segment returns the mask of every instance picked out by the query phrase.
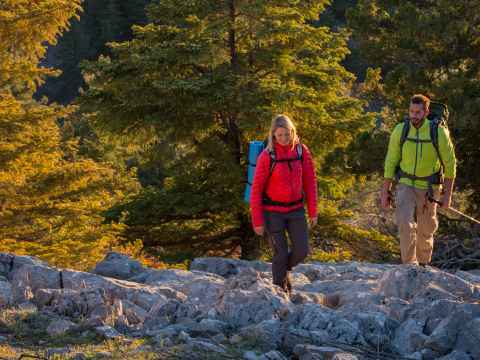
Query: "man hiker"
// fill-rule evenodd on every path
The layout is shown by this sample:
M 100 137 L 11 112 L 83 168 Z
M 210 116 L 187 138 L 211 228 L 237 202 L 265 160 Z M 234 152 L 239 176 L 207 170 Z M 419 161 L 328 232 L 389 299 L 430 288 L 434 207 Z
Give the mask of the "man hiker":
M 391 190 L 394 181 L 398 182 L 396 189 L 396 202 L 395 217 L 399 232 L 402 264 L 414 264 L 424 266 L 430 263 L 433 250 L 433 236 L 438 227 L 436 212 L 437 204 L 430 199 L 440 200 L 441 207 L 446 209 L 450 208 L 456 169 L 456 161 L 453 147 L 447 127 L 439 125 L 434 125 L 433 120 L 428 119 L 430 99 L 423 95 L 414 95 L 411 99 L 409 109 L 409 119 L 397 125 L 391 134 L 385 162 L 383 187 L 381 193 L 381 206 L 385 209 L 390 208 L 392 204 Z M 443 188 L 440 196 L 441 180 L 444 174 Z

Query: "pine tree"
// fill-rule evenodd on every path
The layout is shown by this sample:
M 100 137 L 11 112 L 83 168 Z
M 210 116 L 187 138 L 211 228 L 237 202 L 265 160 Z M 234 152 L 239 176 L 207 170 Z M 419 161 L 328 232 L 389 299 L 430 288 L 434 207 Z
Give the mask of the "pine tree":
M 244 185 L 246 144 L 250 140 L 264 138 L 274 113 L 287 112 L 298 125 L 302 140 L 312 149 L 320 169 L 327 154 L 335 148 L 347 146 L 369 119 L 363 114 L 362 103 L 350 96 L 353 76 L 342 67 L 341 62 L 348 53 L 346 31 L 333 32 L 325 27 L 314 27 L 314 23 L 329 1 L 304 1 L 298 2 L 235 0 L 221 2 L 209 0 L 178 1 L 166 0 L 148 7 L 149 25 L 134 27 L 134 40 L 112 45 L 113 58 L 103 57 L 85 67 L 89 89 L 81 100 L 83 109 L 97 128 L 146 143 L 163 144 L 162 156 L 166 174 L 163 189 L 148 188 L 137 199 L 117 210 L 129 210 L 130 236 L 141 237 L 147 245 L 173 246 L 194 251 L 198 249 L 231 249 L 240 244 L 244 258 L 258 256 L 258 241 L 254 240 L 247 209 L 242 202 Z M 327 189 L 333 182 L 326 178 L 320 178 L 322 189 Z
M 56 265 L 86 269 L 102 257 L 107 249 L 118 244 L 119 235 L 123 228 L 122 224 L 104 224 L 103 212 L 123 198 L 125 192 L 134 192 L 135 183 L 106 165 L 83 159 L 68 159 L 64 148 L 69 148 L 70 154 L 75 154 L 75 142 L 63 143 L 57 121 L 68 117 L 73 109 L 34 101 L 31 96 L 46 76 L 53 74 L 54 70 L 39 67 L 38 63 L 45 53 L 45 42 L 54 43 L 57 35 L 66 29 L 70 18 L 77 15 L 80 9 L 79 1 L 46 0 L 33 2 L 29 1 L 7 0 L 0 3 L 0 36 L 1 40 L 0 64 L 0 250 L 38 256 Z

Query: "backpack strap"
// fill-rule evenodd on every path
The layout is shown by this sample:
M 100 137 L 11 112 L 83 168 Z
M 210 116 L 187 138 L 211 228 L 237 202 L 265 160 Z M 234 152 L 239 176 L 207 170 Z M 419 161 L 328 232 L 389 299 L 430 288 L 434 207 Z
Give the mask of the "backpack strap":
M 269 155 L 270 159 L 270 166 L 269 179 L 271 175 L 272 174 L 277 161 L 276 154 L 274 149 L 270 150 L 268 150 Z
M 271 175 L 277 162 L 287 162 L 289 163 L 293 161 L 303 161 L 303 148 L 301 144 L 302 143 L 298 143 L 296 147 L 297 156 L 296 158 L 288 159 L 283 159 L 277 160 L 275 151 L 273 148 L 272 150 L 268 150 L 268 152 L 270 156 L 270 175 Z
M 435 150 L 440 161 L 442 168 L 442 172 L 444 168 L 445 168 L 444 163 L 441 157 L 439 149 L 438 138 L 438 133 L 439 125 L 440 123 L 438 119 L 434 119 L 430 121 L 430 136 L 432 144 Z
M 303 148 L 301 143 L 298 143 L 296 147 L 297 157 L 293 159 L 277 160 L 276 154 L 274 149 L 270 150 L 267 150 L 269 154 L 270 160 L 270 170 L 265 185 L 265 189 L 274 171 L 274 168 L 277 162 L 288 162 L 289 167 L 291 166 L 290 163 L 292 161 L 303 161 Z M 294 201 L 290 203 L 277 202 L 267 197 L 265 190 L 263 196 L 263 201 L 265 205 L 284 206 L 288 207 L 299 204 L 303 202 L 303 196 L 301 199 Z
M 410 121 L 407 117 L 404 121 L 404 126 L 403 124 L 402 132 L 400 140 L 400 145 L 402 151 L 403 146 L 407 139 L 409 133 L 410 127 Z M 400 155 L 402 152 L 401 150 Z
M 296 148 L 297 152 L 297 159 L 303 161 L 303 147 L 301 143 L 298 143 Z
M 408 117 L 407 116 L 404 120 L 400 140 L 400 158 L 396 167 L 395 172 L 395 179 L 397 182 L 399 181 L 401 176 L 400 173 L 401 170 L 400 165 L 401 160 L 402 162 L 403 146 L 404 144 L 407 140 L 410 128 L 410 121 Z
M 265 187 L 267 186 L 273 173 L 273 171 L 277 161 L 276 158 L 276 154 L 274 149 L 270 150 L 267 149 L 266 151 L 268 152 L 270 160 L 270 166 L 269 173 L 267 179 L 265 183 Z
M 437 118 L 429 119 L 429 120 L 429 126 L 430 140 L 422 140 L 412 139 L 408 138 L 408 133 L 410 125 L 408 122 L 408 131 L 404 130 L 407 126 L 407 119 L 405 122 L 400 141 L 401 147 L 400 156 L 402 153 L 402 149 L 403 145 L 407 140 L 417 142 L 417 143 L 424 142 L 432 143 L 436 153 L 440 161 L 441 165 L 440 171 L 436 173 L 426 177 L 419 177 L 406 173 L 402 171 L 399 165 L 397 166 L 396 171 L 396 181 L 398 182 L 403 176 L 412 180 L 421 180 L 428 181 L 429 185 L 429 192 L 431 192 L 431 184 L 441 184 L 443 181 L 443 173 L 445 166 L 440 154 L 438 142 L 438 134 L 439 126 L 442 121 Z M 400 159 L 401 162 L 401 156 Z
M 275 201 L 269 198 L 265 192 L 263 199 L 263 204 L 266 205 L 284 207 L 289 207 L 302 204 L 304 202 L 304 198 L 303 195 L 300 199 L 290 202 L 283 202 Z

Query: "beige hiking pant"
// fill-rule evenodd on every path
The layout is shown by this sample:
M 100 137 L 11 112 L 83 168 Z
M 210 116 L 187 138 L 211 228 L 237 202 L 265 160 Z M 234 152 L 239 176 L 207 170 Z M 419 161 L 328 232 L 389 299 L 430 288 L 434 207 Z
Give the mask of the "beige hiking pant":
M 402 184 L 398 184 L 396 192 L 396 207 L 395 216 L 397 225 L 399 229 L 402 264 L 428 264 L 431 260 L 433 249 L 433 235 L 438 227 L 438 223 L 436 215 L 436 204 L 429 201 L 426 196 L 427 191 Z M 434 196 L 438 199 L 439 190 L 434 188 Z

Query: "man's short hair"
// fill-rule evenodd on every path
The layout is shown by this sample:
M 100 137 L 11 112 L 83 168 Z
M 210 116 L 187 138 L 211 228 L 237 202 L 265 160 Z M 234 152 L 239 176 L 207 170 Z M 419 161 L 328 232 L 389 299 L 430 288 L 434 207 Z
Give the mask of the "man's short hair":
M 428 110 L 430 105 L 430 99 L 426 96 L 422 94 L 416 94 L 411 98 L 410 103 L 413 104 L 421 104 L 423 105 L 425 110 Z

